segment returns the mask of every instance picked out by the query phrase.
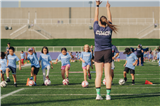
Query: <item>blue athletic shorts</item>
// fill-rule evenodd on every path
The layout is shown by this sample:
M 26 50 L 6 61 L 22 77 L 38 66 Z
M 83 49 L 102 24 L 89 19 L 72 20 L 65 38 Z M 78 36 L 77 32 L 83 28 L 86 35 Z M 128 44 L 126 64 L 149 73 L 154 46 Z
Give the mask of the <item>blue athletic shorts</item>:
M 6 73 L 6 69 L 0 69 L 1 70 L 3 71 L 0 73 L 5 74 Z
M 11 72 L 12 70 L 12 74 L 16 74 L 16 68 L 10 66 L 6 67 L 10 69 Z

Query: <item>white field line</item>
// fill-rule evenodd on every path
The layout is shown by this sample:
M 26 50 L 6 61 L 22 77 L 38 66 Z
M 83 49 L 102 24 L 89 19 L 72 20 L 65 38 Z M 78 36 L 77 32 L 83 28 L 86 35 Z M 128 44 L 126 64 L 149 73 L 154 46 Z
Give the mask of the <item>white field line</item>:
M 91 95 L 95 95 L 96 97 L 96 94 L 95 94 L 15 94 L 11 96 L 59 96 L 57 95 L 65 96 L 63 95 L 67 96 L 69 95 L 72 96 L 82 96 L 80 95 L 86 96 L 87 95 L 87 96 Z M 130 96 L 137 95 L 160 95 L 160 94 L 131 94 L 123 93 L 121 94 L 110 94 L 113 95 L 132 95 Z M 103 95 L 107 95 L 105 94 L 100 94 Z
M 8 96 L 13 95 L 13 94 L 18 92 L 24 90 L 24 88 L 20 88 L 22 89 L 19 89 L 10 93 L 3 95 L 2 95 L 0 99 L 2 99 Z

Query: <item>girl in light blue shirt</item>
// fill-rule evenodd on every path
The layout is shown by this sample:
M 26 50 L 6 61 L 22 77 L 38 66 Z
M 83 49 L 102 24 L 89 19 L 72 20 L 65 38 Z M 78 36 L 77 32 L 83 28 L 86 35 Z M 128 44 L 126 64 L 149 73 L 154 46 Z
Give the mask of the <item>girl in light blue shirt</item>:
M 84 49 L 82 50 L 85 51 L 81 53 L 80 59 L 82 62 L 82 67 L 84 75 L 84 81 L 87 81 L 87 73 L 88 71 L 88 75 L 89 79 L 91 79 L 90 68 L 91 66 L 93 70 L 92 62 L 91 58 L 92 60 L 92 53 L 90 52 L 89 45 L 84 45 Z
M 49 79 L 50 66 L 50 64 L 52 69 L 53 69 L 52 60 L 50 54 L 49 56 L 49 51 L 47 47 L 44 46 L 42 49 L 42 53 L 40 54 L 39 63 L 40 63 L 42 67 L 43 77 L 43 81 L 45 82 L 45 79 Z M 46 73 L 46 68 L 47 70 L 47 76 Z M 45 83 L 42 84 L 43 86 L 44 84 Z

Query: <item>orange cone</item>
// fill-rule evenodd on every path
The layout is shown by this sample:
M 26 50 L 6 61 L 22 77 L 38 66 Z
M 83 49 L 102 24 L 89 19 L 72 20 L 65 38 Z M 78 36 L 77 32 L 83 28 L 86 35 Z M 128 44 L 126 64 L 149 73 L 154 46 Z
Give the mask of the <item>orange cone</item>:
M 29 86 L 29 81 L 30 79 L 28 77 L 27 81 L 26 86 Z
M 153 84 L 153 83 L 147 80 L 146 79 L 145 84 Z

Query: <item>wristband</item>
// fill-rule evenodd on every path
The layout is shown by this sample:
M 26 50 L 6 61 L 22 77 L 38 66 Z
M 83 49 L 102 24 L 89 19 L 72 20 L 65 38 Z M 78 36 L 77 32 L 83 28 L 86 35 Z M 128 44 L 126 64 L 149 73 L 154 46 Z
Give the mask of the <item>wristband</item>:
M 99 5 L 95 5 L 98 7 L 99 7 Z

